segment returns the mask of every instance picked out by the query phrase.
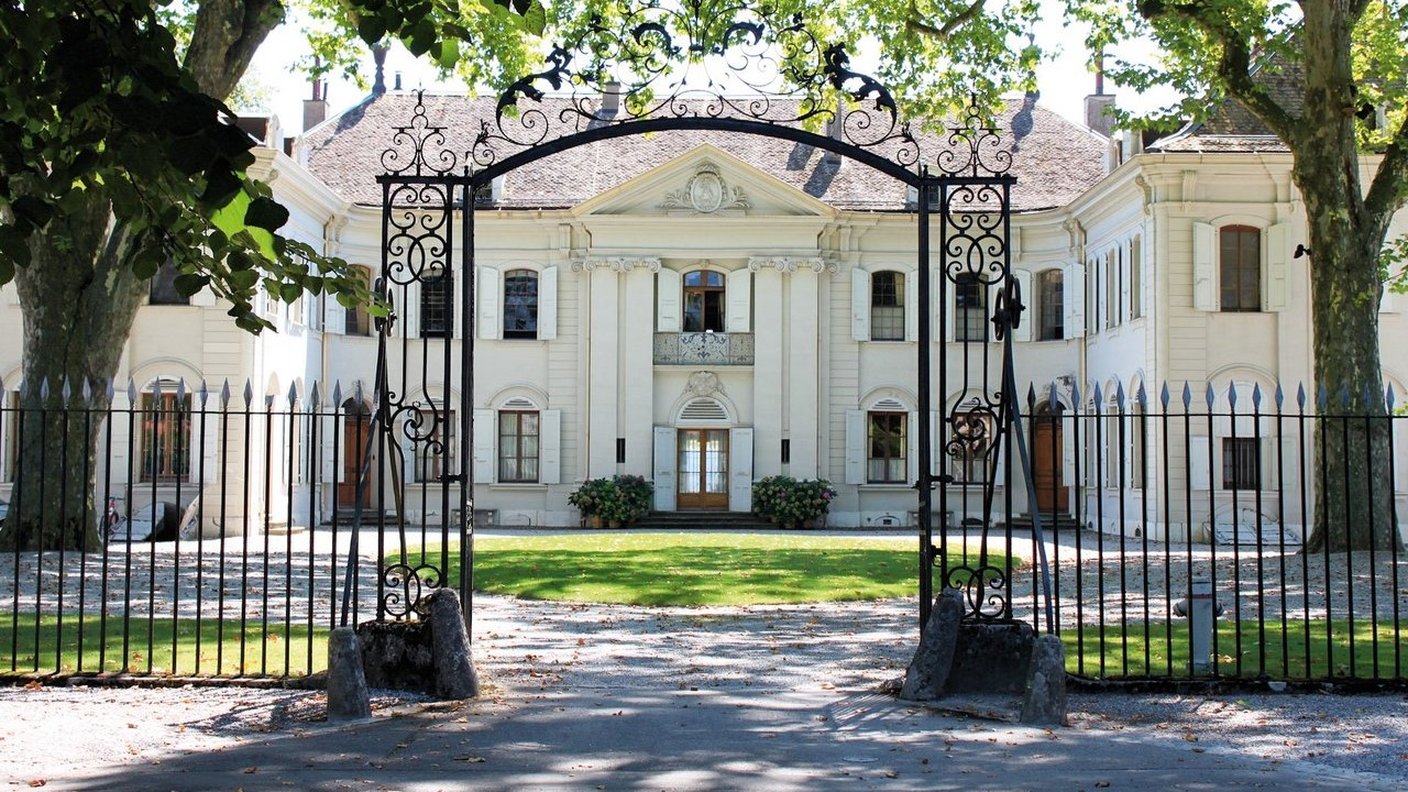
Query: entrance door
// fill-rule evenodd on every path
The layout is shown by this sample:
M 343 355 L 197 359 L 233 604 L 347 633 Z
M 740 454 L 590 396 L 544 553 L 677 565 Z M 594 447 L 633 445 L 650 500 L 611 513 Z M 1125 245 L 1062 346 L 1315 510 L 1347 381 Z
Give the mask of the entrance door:
M 728 429 L 681 429 L 678 434 L 678 492 L 677 509 L 712 509 L 727 510 L 729 501 L 728 482 Z
M 345 406 L 342 443 L 342 467 L 337 488 L 337 507 L 350 509 L 355 507 L 357 481 L 368 444 L 372 443 L 370 420 L 370 415 L 366 408 L 350 400 Z M 373 485 L 370 480 L 363 493 L 363 506 L 371 506 Z M 375 460 L 371 468 L 375 469 Z
M 1063 443 L 1060 416 L 1047 412 L 1036 415 L 1032 455 L 1033 479 L 1037 491 L 1036 496 L 1037 508 L 1042 512 L 1053 512 L 1066 513 L 1068 509 L 1068 492 L 1063 481 Z

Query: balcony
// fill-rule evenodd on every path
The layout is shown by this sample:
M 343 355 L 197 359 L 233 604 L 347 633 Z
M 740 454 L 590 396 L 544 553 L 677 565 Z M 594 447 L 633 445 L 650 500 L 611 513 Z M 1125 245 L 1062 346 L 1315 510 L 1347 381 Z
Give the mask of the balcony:
M 754 364 L 754 335 L 750 333 L 687 332 L 683 333 L 654 333 L 653 362 L 658 365 L 746 366 Z

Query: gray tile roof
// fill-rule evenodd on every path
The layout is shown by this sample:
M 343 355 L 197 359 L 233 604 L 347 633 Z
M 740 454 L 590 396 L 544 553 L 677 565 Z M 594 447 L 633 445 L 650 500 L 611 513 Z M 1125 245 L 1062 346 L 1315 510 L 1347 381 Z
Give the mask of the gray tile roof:
M 715 131 L 674 131 L 614 138 L 545 157 L 507 173 L 497 206 L 504 208 L 560 208 L 573 206 L 684 154 L 702 143 L 709 143 L 789 185 L 839 209 L 863 211 L 900 211 L 908 208 L 906 186 L 858 162 L 835 163 L 814 147 L 757 135 Z M 998 122 L 1014 162 L 1009 172 L 1018 179 L 1012 198 L 1015 212 L 1062 207 L 1105 176 L 1105 139 L 1039 106 L 1030 98 L 1010 102 Z M 359 204 L 378 205 L 382 196 L 374 178 L 385 171 L 380 157 L 392 140 L 394 128 L 409 123 L 417 100 L 413 93 L 388 93 L 372 97 L 310 131 L 303 140 L 309 169 L 342 197 Z M 430 125 L 446 127 L 446 149 L 463 157 L 483 122 L 494 119 L 495 98 L 425 94 L 424 103 Z M 926 151 L 939 145 L 940 136 L 925 134 L 920 139 Z
M 1289 148 L 1259 119 L 1239 104 L 1229 99 L 1223 101 L 1204 121 L 1191 123 L 1178 131 L 1151 144 L 1148 149 L 1152 151 L 1181 152 L 1288 152 Z M 1278 58 L 1265 66 L 1257 69 L 1253 76 L 1284 109 L 1293 114 L 1299 114 L 1303 101 L 1303 73 L 1299 66 Z

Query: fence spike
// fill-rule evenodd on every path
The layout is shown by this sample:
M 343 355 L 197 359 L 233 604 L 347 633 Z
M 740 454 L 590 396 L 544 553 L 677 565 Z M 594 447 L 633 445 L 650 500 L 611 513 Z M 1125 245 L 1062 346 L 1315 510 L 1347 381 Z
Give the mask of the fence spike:
M 1053 414 L 1057 411 L 1059 406 L 1058 402 L 1057 387 L 1054 381 L 1048 386 L 1047 393 L 1047 404 L 1049 409 Z
M 308 404 L 311 410 L 317 410 L 320 406 L 320 399 L 319 382 L 315 380 L 313 383 L 309 393 Z
M 49 380 L 47 377 L 42 379 L 39 388 L 39 395 L 41 400 L 46 401 L 49 399 L 50 391 Z
M 1215 391 L 1211 382 L 1208 382 L 1205 391 L 1205 399 L 1208 409 L 1211 410 L 1215 403 Z
M 359 378 L 355 384 L 354 395 L 356 402 L 360 405 L 364 402 L 363 383 Z
M 81 398 L 85 404 L 91 404 L 93 400 L 93 392 L 90 381 L 86 376 L 83 380 L 81 390 Z M 2 387 L 0 387 L 0 391 L 4 391 Z
M 1281 384 L 1278 379 L 1274 393 L 1274 401 L 1278 412 L 1280 412 L 1284 404 L 1284 392 Z
M 60 395 L 63 403 L 67 406 L 72 399 L 73 391 L 70 380 L 67 376 L 64 377 L 60 390 Z
M 1182 402 L 1186 413 L 1188 411 L 1191 405 L 1191 400 L 1192 396 L 1190 383 L 1186 379 L 1182 394 Z
M 1029 407 L 1029 411 L 1035 411 L 1036 394 L 1034 388 L 1034 383 L 1029 383 L 1029 388 L 1027 394 L 1027 403 Z
M 290 407 L 290 409 L 296 409 L 299 398 L 297 390 L 297 383 L 293 381 L 290 386 L 287 396 Z
M 221 406 L 222 410 L 227 410 L 231 397 L 231 392 L 228 378 L 226 378 L 223 383 L 220 395 L 221 399 Z
M 183 376 L 178 379 L 175 392 L 178 402 L 184 402 L 187 392 L 186 384 Z
M 1170 393 L 1167 381 L 1165 380 L 1161 386 L 1160 395 L 1160 400 L 1163 408 L 1166 411 L 1169 405 L 1170 397 Z
M 275 393 L 270 393 L 265 395 L 265 408 L 270 411 L 272 410 L 274 401 L 276 397 Z
M 1081 394 L 1079 388 L 1079 384 L 1073 380 L 1071 386 L 1071 394 L 1072 404 L 1076 406 L 1076 409 L 1080 409 L 1082 402 Z
M 153 393 L 155 400 L 160 401 L 163 394 L 163 381 L 159 376 L 155 381 L 153 388 Z
M 334 409 L 340 408 L 343 402 L 340 380 L 336 380 L 332 397 L 333 401 L 332 405 Z
M 111 404 L 114 398 L 116 392 L 115 387 L 115 383 L 112 379 L 105 382 L 105 392 L 108 403 Z
M 1103 396 L 1100 383 L 1096 382 L 1094 386 L 1093 394 L 1096 410 L 1098 412 L 1103 401 Z
M 1395 396 L 1394 391 L 1391 385 L 1385 387 L 1385 403 L 1387 409 L 1391 414 L 1395 406 Z
M 127 393 L 129 401 L 129 406 L 136 406 L 137 402 L 137 390 L 134 382 L 130 376 L 127 386 Z
M 1299 382 L 1298 385 L 1296 400 L 1299 408 L 1303 410 L 1306 404 L 1307 396 L 1303 382 Z
M 1254 408 L 1259 411 L 1262 403 L 1263 395 L 1259 385 L 1259 383 L 1255 383 L 1252 394 L 1252 400 Z
M 1136 402 L 1140 407 L 1142 411 L 1147 405 L 1147 392 L 1142 378 L 1139 382 L 1136 392 Z
M 1229 382 L 1228 387 L 1228 394 L 1229 406 L 1235 411 L 1238 399 L 1235 384 Z
M 1342 407 L 1346 409 L 1350 406 L 1350 392 L 1347 383 L 1342 383 L 1338 394 Z
M 199 398 L 201 409 L 204 410 L 207 404 L 209 393 L 208 385 L 206 380 L 202 378 L 199 390 L 196 392 Z
M 1122 382 L 1117 382 L 1115 395 L 1117 406 L 1120 412 L 1124 412 L 1126 405 L 1126 393 L 1124 388 Z
M 1323 411 L 1328 405 L 1328 391 L 1326 387 L 1323 383 L 1320 383 L 1317 390 L 1317 397 L 1316 399 L 1318 407 Z
M 243 393 L 244 400 L 247 407 L 253 404 L 254 393 L 251 380 L 247 378 L 244 386 Z
M 1375 398 L 1374 389 L 1366 383 L 1363 394 L 1363 402 L 1366 407 L 1373 402 Z

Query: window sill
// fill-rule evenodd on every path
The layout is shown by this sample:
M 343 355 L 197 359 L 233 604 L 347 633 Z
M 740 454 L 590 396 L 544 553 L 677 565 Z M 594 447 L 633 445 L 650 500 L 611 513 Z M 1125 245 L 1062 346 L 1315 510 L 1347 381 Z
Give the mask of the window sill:
M 495 482 L 491 482 L 486 484 L 491 490 L 512 491 L 526 492 L 539 491 L 546 492 L 549 485 L 537 482 L 507 482 L 503 483 Z
M 897 491 L 915 491 L 914 483 L 898 483 L 868 482 L 862 484 L 856 485 L 862 491 L 886 491 L 890 492 Z

